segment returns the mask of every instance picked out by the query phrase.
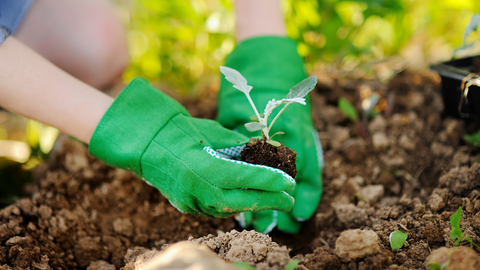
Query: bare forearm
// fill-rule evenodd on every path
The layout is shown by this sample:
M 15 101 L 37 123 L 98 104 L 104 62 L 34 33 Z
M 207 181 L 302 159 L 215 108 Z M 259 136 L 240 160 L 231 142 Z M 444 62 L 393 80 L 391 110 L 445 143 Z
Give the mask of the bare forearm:
M 239 41 L 256 36 L 269 35 L 286 36 L 286 31 L 284 19 L 279 0 L 235 0 L 235 9 L 237 20 L 237 40 Z
M 78 80 L 55 66 L 11 36 L 0 48 L 0 106 L 6 109 L 55 127 L 83 141 L 88 143 L 99 121 L 114 99 Z

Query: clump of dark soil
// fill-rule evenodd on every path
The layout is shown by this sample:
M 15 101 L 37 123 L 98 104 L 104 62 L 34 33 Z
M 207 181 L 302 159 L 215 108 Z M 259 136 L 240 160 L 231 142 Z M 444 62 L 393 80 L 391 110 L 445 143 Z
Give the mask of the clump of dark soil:
M 279 169 L 290 175 L 294 179 L 297 173 L 296 166 L 296 153 L 291 149 L 283 145 L 283 143 L 279 146 L 275 146 L 268 143 L 265 137 L 261 139 L 252 138 L 246 146 L 241 153 L 241 160 L 249 163 L 263 165 Z

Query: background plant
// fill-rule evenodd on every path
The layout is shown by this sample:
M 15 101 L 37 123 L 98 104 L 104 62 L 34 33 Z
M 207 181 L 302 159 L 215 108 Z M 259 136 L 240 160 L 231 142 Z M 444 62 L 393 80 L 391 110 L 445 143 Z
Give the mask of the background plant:
M 401 56 L 406 64 L 427 67 L 432 62 L 449 59 L 453 54 L 454 50 L 462 45 L 463 32 L 474 13 L 480 13 L 480 6 L 476 0 L 353 0 L 349 1 L 337 0 L 282 0 L 282 6 L 286 17 L 288 36 L 297 41 L 299 53 L 306 58 L 308 71 L 331 69 L 340 69 L 353 72 L 355 76 L 370 75 L 385 79 L 392 75 L 392 71 L 385 68 L 385 63 L 376 60 Z M 227 0 L 183 0 L 179 1 L 159 0 L 116 0 L 118 13 L 126 24 L 129 31 L 128 35 L 132 58 L 132 63 L 123 77 L 128 81 L 135 76 L 143 76 L 177 90 L 187 96 L 198 97 L 203 90 L 214 92 L 218 81 L 218 68 L 223 62 L 224 57 L 234 48 L 234 19 L 232 2 Z M 478 33 L 472 33 L 466 40 L 478 38 Z M 386 65 L 400 68 L 390 62 Z M 376 72 L 369 73 L 374 68 Z
M 401 231 L 393 231 L 389 236 L 389 240 L 392 251 L 402 248 L 405 242 L 408 237 L 408 234 Z
M 480 247 L 474 243 L 473 242 L 470 237 L 465 236 L 460 228 L 460 224 L 461 218 L 462 207 L 460 206 L 455 214 L 452 215 L 450 221 L 452 228 L 450 235 L 451 239 L 455 240 L 456 238 L 455 245 L 459 245 L 461 240 L 465 240 L 469 242 L 471 244 L 480 249 Z

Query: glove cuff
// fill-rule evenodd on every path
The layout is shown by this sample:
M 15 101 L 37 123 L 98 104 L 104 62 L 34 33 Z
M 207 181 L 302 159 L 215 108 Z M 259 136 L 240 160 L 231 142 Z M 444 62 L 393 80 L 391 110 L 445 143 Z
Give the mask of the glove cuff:
M 166 124 L 172 117 L 180 113 L 188 115 L 187 111 L 173 99 L 150 85 L 148 81 L 142 78 L 134 78 L 115 100 L 102 118 L 95 130 L 91 139 L 89 147 L 89 152 L 107 164 L 116 167 L 133 171 L 141 176 L 141 170 L 140 159 L 143 153 L 152 139 Z

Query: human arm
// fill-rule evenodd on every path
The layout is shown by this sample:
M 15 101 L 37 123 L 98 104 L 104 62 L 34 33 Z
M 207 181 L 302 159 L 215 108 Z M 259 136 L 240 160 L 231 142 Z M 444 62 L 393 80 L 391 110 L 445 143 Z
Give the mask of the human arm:
M 159 189 L 179 211 L 211 217 L 225 217 L 244 211 L 258 211 L 268 209 L 290 210 L 293 206 L 293 198 L 286 193 L 292 190 L 295 184 L 294 180 L 284 176 L 281 172 L 220 158 L 214 150 L 221 148 L 238 147 L 247 142 L 249 138 L 221 127 L 216 121 L 192 118 L 183 107 L 171 98 L 160 92 L 143 79 L 134 79 L 115 100 L 79 81 L 49 63 L 16 40 L 10 37 L 0 48 L 0 106 L 10 110 L 53 126 L 89 144 L 89 149 L 91 153 L 109 165 L 135 172 L 139 177 Z
M 235 7 L 236 21 L 236 38 L 238 42 L 254 37 L 261 36 L 286 36 L 286 31 L 284 19 L 281 9 L 279 0 L 236 0 L 234 3 Z
M 96 126 L 113 101 L 113 98 L 97 90 L 78 80 L 49 62 L 13 37 L 9 37 L 0 48 L 0 106 L 6 109 L 57 128 L 70 135 L 88 144 Z

